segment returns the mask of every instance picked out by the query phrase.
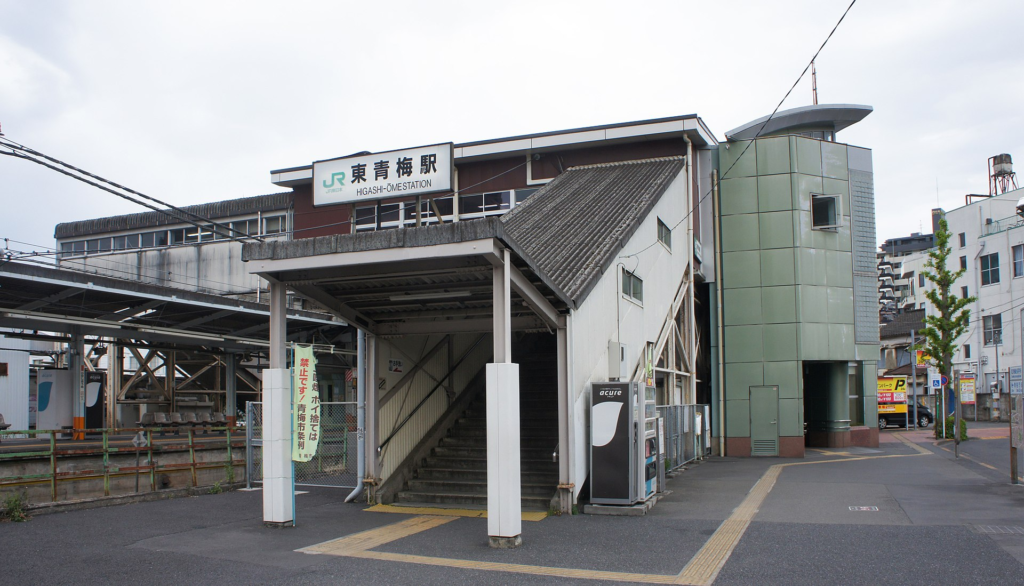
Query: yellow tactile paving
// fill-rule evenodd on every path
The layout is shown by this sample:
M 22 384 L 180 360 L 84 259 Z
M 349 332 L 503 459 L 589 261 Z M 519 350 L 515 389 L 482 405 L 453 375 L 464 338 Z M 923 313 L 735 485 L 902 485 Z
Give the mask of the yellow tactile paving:
M 297 551 L 305 553 L 315 553 L 345 556 L 350 556 L 355 554 L 448 523 L 457 519 L 456 517 L 425 516 L 419 516 L 392 524 L 314 545 Z
M 487 510 L 464 509 L 429 507 L 414 507 L 387 505 L 380 504 L 369 507 L 365 511 L 370 512 L 393 513 L 405 514 L 447 516 L 454 517 L 487 518 Z M 534 522 L 541 521 L 547 517 L 549 513 L 533 511 L 532 512 L 522 512 L 522 520 Z
M 366 510 L 412 514 L 419 509 L 431 512 L 393 524 L 297 550 L 304 553 L 334 555 L 378 560 L 487 571 L 494 571 L 565 578 L 590 579 L 603 581 L 704 586 L 712 584 L 738 544 L 766 498 L 773 488 L 783 469 L 790 466 L 836 463 L 876 459 L 909 457 L 931 454 L 928 450 L 917 445 L 897 434 L 899 440 L 913 447 L 918 453 L 907 454 L 863 456 L 779 464 L 771 466 L 758 481 L 743 500 L 678 575 L 642 574 L 479 561 L 372 551 L 376 547 L 456 520 L 460 511 L 472 514 L 460 516 L 482 517 L 485 512 L 466 510 L 376 506 Z

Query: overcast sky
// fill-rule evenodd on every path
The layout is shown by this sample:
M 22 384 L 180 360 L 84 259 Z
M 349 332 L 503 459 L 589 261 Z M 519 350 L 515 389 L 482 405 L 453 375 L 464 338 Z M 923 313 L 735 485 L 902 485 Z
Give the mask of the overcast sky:
M 147 194 L 180 205 L 277 192 L 268 171 L 362 151 L 380 151 L 447 141 L 460 142 L 693 113 L 699 114 L 719 139 L 730 129 L 771 112 L 844 11 L 849 0 L 808 1 L 534 2 L 338 2 L 188 2 L 0 0 L 0 126 L 7 137 Z M 873 114 L 838 136 L 840 141 L 874 149 L 878 241 L 930 228 L 929 209 L 963 206 L 965 193 L 987 193 L 987 157 L 1006 151 L 1024 166 L 1024 57 L 1018 28 L 1024 20 L 1024 1 L 859 0 L 817 61 L 819 102 L 873 105 Z M 56 223 L 145 210 L 138 206 L 23 160 L 0 156 L 0 236 L 51 247 Z M 812 103 L 809 74 L 783 105 L 784 109 Z

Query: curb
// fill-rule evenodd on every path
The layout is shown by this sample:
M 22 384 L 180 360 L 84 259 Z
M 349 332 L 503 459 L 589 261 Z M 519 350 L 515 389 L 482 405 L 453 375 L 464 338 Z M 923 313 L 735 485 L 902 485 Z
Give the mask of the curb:
M 37 515 L 83 510 L 120 505 L 210 494 L 214 485 L 190 487 L 176 489 L 169 489 L 152 492 L 90 498 L 50 503 L 29 504 L 25 508 L 26 514 Z M 221 488 L 224 492 L 245 488 L 245 482 L 237 482 L 232 484 L 221 484 Z

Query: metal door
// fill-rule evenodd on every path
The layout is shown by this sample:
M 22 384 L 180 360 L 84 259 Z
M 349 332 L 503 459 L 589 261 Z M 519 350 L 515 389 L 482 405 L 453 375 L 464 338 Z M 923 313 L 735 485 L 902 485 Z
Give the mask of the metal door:
M 779 386 L 750 386 L 750 412 L 751 456 L 778 456 L 778 408 Z

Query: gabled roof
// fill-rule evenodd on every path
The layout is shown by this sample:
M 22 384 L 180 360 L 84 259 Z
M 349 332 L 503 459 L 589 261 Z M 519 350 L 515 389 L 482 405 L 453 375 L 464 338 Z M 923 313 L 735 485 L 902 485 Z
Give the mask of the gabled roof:
M 926 309 L 918 309 L 904 312 L 897 314 L 894 320 L 881 326 L 880 331 L 880 339 L 909 336 L 912 330 L 918 332 L 925 327 L 924 319 L 926 313 Z
M 503 217 L 373 232 L 326 236 L 299 240 L 244 243 L 242 260 L 257 263 L 255 272 L 267 274 L 297 290 L 311 286 L 320 287 L 323 293 L 356 312 L 369 324 L 406 318 L 415 305 L 431 306 L 414 318 L 452 319 L 458 311 L 478 315 L 491 307 L 490 266 L 482 255 L 492 254 L 493 245 L 479 245 L 484 241 L 501 241 L 513 254 L 515 264 L 559 311 L 579 306 L 685 165 L 684 157 L 669 157 L 569 168 Z M 427 299 L 427 293 L 415 295 L 416 304 L 402 294 L 413 290 L 432 292 L 438 299 Z M 317 256 L 351 254 L 350 261 L 317 260 Z M 462 252 L 445 257 L 440 253 L 445 247 Z M 470 245 L 474 257 L 469 259 L 465 245 Z M 332 304 L 323 297 L 318 302 Z
M 613 260 L 684 166 L 684 157 L 667 157 L 569 168 L 521 205 L 502 217 L 506 233 L 517 246 L 516 250 L 545 281 L 577 308 Z
M 72 222 L 60 223 L 55 227 L 55 238 L 69 238 L 129 230 L 134 230 L 187 223 L 174 217 L 179 214 L 169 209 L 167 213 L 152 211 Z M 293 192 L 284 192 L 274 194 L 255 196 L 180 207 L 185 211 L 210 220 L 272 211 L 285 210 L 291 207 L 293 199 Z

